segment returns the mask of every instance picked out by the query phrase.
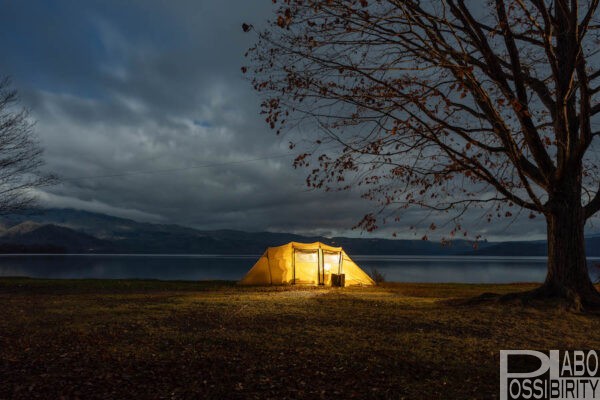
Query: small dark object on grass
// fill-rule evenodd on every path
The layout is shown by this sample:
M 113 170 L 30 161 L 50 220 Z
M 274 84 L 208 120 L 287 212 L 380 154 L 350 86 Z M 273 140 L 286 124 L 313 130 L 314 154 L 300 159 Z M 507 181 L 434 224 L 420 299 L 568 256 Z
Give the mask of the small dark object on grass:
M 372 278 L 376 285 L 378 285 L 384 282 L 385 282 L 386 278 L 384 273 L 380 272 L 379 270 L 375 268 L 371 268 L 370 276 Z
M 332 274 L 331 276 L 331 280 L 332 286 L 337 287 L 345 287 L 345 274 Z

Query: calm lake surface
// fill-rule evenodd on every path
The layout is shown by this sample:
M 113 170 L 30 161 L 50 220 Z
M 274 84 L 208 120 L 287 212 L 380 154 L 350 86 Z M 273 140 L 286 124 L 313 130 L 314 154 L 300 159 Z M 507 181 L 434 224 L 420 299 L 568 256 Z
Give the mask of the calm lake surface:
M 0 276 L 21 276 L 39 278 L 79 278 L 122 279 L 127 278 L 173 280 L 240 280 L 259 257 L 258 255 L 238 256 L 200 255 L 0 255 Z M 419 256 L 351 256 L 368 273 L 373 267 L 385 274 L 387 281 L 414 282 L 450 282 L 483 283 L 535 282 L 541 281 L 545 278 L 546 257 L 503 257 Z M 595 265 L 600 263 L 600 258 L 588 258 L 591 274 L 595 278 L 597 274 Z

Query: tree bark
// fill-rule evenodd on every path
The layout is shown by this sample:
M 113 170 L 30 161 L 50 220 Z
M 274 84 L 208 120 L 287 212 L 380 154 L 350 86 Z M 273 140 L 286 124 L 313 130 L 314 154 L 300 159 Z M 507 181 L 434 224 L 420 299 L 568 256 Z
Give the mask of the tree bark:
M 569 302 L 571 307 L 578 309 L 595 308 L 600 307 L 600 295 L 593 285 L 589 275 L 586 257 L 584 231 L 585 219 L 584 212 L 579 198 L 574 192 L 573 196 L 560 196 L 560 199 L 551 199 L 552 206 L 546 215 L 547 225 L 548 253 L 548 267 L 547 274 L 544 284 L 535 292 L 543 297 L 555 297 L 563 299 Z

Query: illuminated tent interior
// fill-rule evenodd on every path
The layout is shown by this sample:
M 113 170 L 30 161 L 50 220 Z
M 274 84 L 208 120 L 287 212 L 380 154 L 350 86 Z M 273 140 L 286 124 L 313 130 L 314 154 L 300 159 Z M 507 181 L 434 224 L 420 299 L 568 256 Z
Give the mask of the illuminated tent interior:
M 374 285 L 374 281 L 356 264 L 350 258 L 341 247 L 332 247 L 319 242 L 309 243 L 290 242 L 288 244 L 276 247 L 269 247 L 240 282 L 243 285 L 262 285 L 301 284 L 316 285 L 337 286 L 336 282 L 338 277 L 343 274 L 345 286 L 360 285 Z

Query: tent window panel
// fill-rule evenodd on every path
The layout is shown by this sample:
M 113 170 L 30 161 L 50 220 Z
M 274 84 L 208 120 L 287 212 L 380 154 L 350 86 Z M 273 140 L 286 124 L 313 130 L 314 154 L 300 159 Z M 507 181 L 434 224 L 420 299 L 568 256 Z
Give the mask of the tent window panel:
M 338 274 L 340 267 L 340 258 L 341 254 L 334 252 L 323 251 L 323 265 L 324 285 L 331 285 L 331 274 Z
M 315 263 L 317 263 L 318 259 L 318 252 L 316 252 L 296 251 L 296 262 Z
M 295 250 L 294 255 L 295 283 L 300 284 L 318 284 L 318 251 L 303 251 Z
M 339 273 L 340 263 L 340 253 L 334 253 L 324 252 L 323 257 L 323 259 L 324 269 L 326 273 Z

